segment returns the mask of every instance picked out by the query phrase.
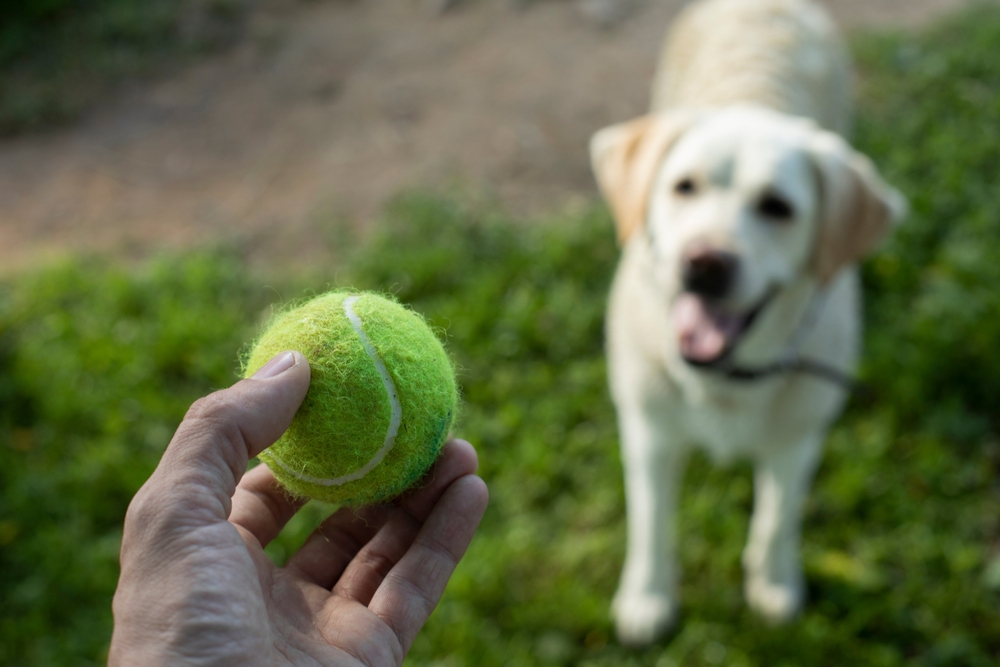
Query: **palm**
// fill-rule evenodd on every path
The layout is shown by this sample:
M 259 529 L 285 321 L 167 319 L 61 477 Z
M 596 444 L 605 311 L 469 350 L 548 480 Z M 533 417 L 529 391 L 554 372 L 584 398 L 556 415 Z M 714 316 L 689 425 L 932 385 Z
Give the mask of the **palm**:
M 263 613 L 240 619 L 233 619 L 239 626 L 233 634 L 242 638 L 243 647 L 233 646 L 237 651 L 219 658 L 238 659 L 239 664 L 286 665 L 350 665 L 365 666 L 398 664 L 404 654 L 400 641 L 387 624 L 366 606 L 362 600 L 350 598 L 334 592 L 292 564 L 279 568 L 272 563 L 256 539 L 245 531 L 241 531 L 247 551 L 254 563 L 254 572 L 240 572 L 257 578 L 259 585 L 253 600 Z M 247 637 L 268 638 L 267 646 L 245 646 Z
M 243 636 L 269 637 L 270 646 L 255 654 L 221 656 L 240 664 L 293 665 L 338 665 L 363 666 L 399 664 L 404 653 L 399 640 L 387 624 L 360 601 L 342 597 L 320 586 L 297 571 L 276 567 L 267 558 L 258 544 L 248 544 L 248 548 L 258 565 L 258 575 L 262 593 L 259 602 L 266 612 L 267 622 L 263 627 L 241 627 L 239 634 Z

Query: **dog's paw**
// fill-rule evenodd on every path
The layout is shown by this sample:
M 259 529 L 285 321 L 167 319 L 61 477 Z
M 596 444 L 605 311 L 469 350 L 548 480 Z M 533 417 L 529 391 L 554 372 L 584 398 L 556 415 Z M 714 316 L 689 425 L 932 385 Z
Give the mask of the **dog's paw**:
M 749 606 L 772 624 L 781 624 L 793 620 L 801 612 L 804 602 L 804 587 L 798 578 L 788 582 L 775 582 L 759 576 L 748 576 L 745 581 L 744 588 L 745 596 Z
M 619 592 L 615 597 L 612 608 L 618 640 L 623 646 L 640 647 L 651 645 L 669 632 L 675 624 L 678 616 L 679 606 L 675 598 L 664 594 L 655 594 L 646 592 L 634 593 Z

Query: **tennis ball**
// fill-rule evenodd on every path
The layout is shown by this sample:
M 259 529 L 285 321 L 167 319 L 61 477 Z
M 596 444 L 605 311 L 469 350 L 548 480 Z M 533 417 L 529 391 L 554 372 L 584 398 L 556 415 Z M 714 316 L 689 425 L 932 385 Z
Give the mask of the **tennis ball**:
M 311 383 L 305 398 L 287 432 L 260 456 L 284 487 L 294 495 L 354 506 L 390 499 L 407 489 L 427 471 L 439 455 L 457 412 L 458 395 L 453 366 L 443 347 L 421 316 L 388 298 L 372 293 L 334 291 L 317 297 L 296 308 L 278 315 L 249 351 L 244 362 L 244 377 L 250 377 L 279 351 L 297 350 L 306 356 L 311 368 Z

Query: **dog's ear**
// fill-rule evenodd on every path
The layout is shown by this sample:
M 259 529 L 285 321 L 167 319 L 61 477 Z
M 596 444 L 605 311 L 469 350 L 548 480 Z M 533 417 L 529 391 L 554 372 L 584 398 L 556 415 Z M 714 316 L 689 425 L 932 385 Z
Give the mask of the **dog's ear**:
M 676 111 L 667 113 L 647 115 L 628 122 L 608 127 L 597 132 L 589 142 L 592 167 L 600 189 L 611 209 L 617 227 L 619 243 L 623 244 L 645 221 L 651 187 L 662 159 L 669 149 L 693 123 L 697 116 L 694 112 Z
M 842 267 L 860 259 L 873 250 L 885 237 L 890 229 L 904 218 L 908 209 L 907 199 L 883 180 L 870 160 L 853 149 L 840 136 L 827 132 L 819 132 L 812 142 L 810 150 L 813 163 L 816 167 L 820 196 L 819 226 L 815 244 L 814 266 L 821 283 L 827 284 Z

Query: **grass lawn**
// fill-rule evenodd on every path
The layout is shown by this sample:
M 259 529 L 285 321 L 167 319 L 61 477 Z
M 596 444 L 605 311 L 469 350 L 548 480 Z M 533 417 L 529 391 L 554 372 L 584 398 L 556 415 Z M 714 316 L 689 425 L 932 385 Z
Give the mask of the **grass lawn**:
M 803 549 L 811 603 L 799 623 L 772 630 L 748 612 L 741 598 L 739 561 L 752 495 L 748 466 L 719 470 L 697 457 L 686 476 L 681 525 L 684 618 L 673 640 L 642 652 L 627 651 L 614 642 L 607 610 L 624 553 L 623 498 L 615 428 L 602 355 L 602 319 L 607 289 L 617 256 L 610 219 L 603 208 L 571 212 L 542 224 L 508 218 L 488 206 L 428 195 L 404 196 L 388 211 L 377 235 L 340 255 L 353 258 L 323 275 L 254 276 L 226 249 L 162 258 L 131 269 L 84 258 L 14 277 L 0 285 L 0 600 L 0 665 L 101 665 L 109 640 L 121 522 L 130 497 L 151 471 L 183 412 L 196 397 L 234 381 L 240 351 L 276 303 L 336 284 L 390 290 L 447 331 L 466 401 L 459 432 L 478 446 L 492 501 L 479 534 L 407 663 L 418 666 L 825 665 L 987 666 L 1000 654 L 1000 282 L 1000 12 L 982 8 L 920 33 L 859 38 L 855 49 L 863 75 L 857 143 L 911 199 L 912 216 L 866 270 L 868 332 L 863 374 L 872 394 L 854 401 L 833 431 L 805 519 Z M 324 513 L 309 506 L 268 550 L 279 563 L 296 548 Z

